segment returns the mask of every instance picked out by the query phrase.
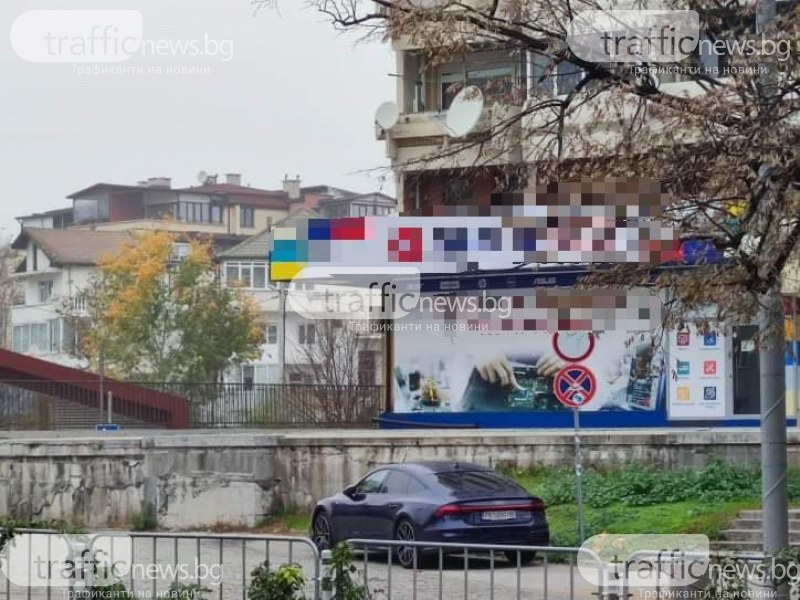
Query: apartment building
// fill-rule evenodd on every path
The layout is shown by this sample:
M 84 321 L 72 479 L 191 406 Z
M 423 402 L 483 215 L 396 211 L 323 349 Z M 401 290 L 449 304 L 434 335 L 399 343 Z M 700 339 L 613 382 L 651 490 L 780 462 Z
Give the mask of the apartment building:
M 474 43 L 469 51 L 448 62 L 428 62 L 425 53 L 407 37 L 392 39 L 396 60 L 396 102 L 400 113 L 397 123 L 387 131 L 376 124 L 376 138 L 385 141 L 387 157 L 391 159 L 402 211 L 424 211 L 432 206 L 468 204 L 488 205 L 493 192 L 520 189 L 519 173 L 524 173 L 529 180 L 535 179 L 535 165 L 543 156 L 542 136 L 536 130 L 538 116 L 527 115 L 515 120 L 525 106 L 541 101 L 543 94 L 562 98 L 573 91 L 585 74 L 579 66 L 565 61 L 554 67 L 532 53 L 514 47 L 502 48 Z M 484 103 L 481 117 L 469 135 L 458 142 L 474 140 L 490 131 L 503 131 L 488 141 L 454 153 L 445 119 L 455 96 L 468 85 L 481 89 Z M 677 95 L 699 93 L 699 85 L 676 76 L 661 76 L 660 89 Z M 565 129 L 598 117 L 587 107 L 568 119 Z M 723 66 L 725 57 L 698 56 L 702 66 L 711 69 Z M 617 121 L 609 123 L 606 134 L 619 127 Z

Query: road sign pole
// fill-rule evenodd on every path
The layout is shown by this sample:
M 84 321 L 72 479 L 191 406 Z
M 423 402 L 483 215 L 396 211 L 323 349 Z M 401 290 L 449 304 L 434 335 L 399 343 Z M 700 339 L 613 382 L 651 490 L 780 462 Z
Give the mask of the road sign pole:
M 577 406 L 573 408 L 574 422 L 575 464 L 576 484 L 576 496 L 578 508 L 578 523 L 579 541 L 582 545 L 585 540 L 584 519 L 584 511 L 582 487 L 583 471 L 580 426 L 580 410 Z
M 584 512 L 583 493 L 583 469 L 580 422 L 580 408 L 590 402 L 595 396 L 597 389 L 597 381 L 591 370 L 579 364 L 569 364 L 560 370 L 555 376 L 553 382 L 553 388 L 556 398 L 565 406 L 572 409 L 574 426 L 575 464 L 576 486 L 576 498 L 578 506 L 578 531 L 581 545 L 585 540 Z

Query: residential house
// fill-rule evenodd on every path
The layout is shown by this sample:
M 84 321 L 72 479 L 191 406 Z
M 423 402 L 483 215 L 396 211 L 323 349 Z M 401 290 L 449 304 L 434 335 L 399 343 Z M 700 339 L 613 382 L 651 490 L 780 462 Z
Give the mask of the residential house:
M 326 218 L 359 217 L 370 216 L 385 216 L 397 213 L 397 200 L 380 192 L 374 192 L 363 194 L 341 188 L 325 185 L 301 186 L 299 176 L 294 179 L 288 179 L 288 175 L 284 180 L 283 187 L 291 204 L 290 211 L 293 213 L 301 209 L 313 210 L 317 215 Z
M 293 310 L 293 296 L 304 295 L 306 301 L 317 302 L 323 300 L 324 292 L 319 284 L 294 282 L 277 284 L 269 281 L 269 231 L 265 230 L 233 248 L 217 255 L 225 284 L 241 286 L 255 297 L 261 310 L 266 329 L 264 346 L 259 360 L 234 369 L 226 375 L 226 381 L 248 385 L 256 383 L 314 383 L 313 364 L 309 364 L 308 347 L 318 343 L 320 335 L 327 335 L 316 320 L 306 318 Z M 369 334 L 362 337 L 358 344 L 358 355 L 352 358 L 357 362 L 358 382 L 367 385 L 380 384 L 383 347 L 381 336 Z M 276 225 L 287 225 L 299 218 L 313 217 L 314 212 L 303 209 Z
M 136 185 L 123 185 L 98 183 L 67 196 L 73 201 L 73 227 L 90 227 L 106 230 L 159 229 L 164 227 L 165 220 L 169 222 L 169 229 L 173 231 L 245 236 L 252 235 L 288 214 L 289 204 L 285 192 L 260 189 L 242 185 L 240 174 L 227 174 L 225 183 L 218 183 L 216 177 L 208 177 L 201 185 L 184 188 L 173 188 L 169 178 L 151 178 Z
M 13 278 L 17 279 L 23 291 L 21 303 L 11 308 L 12 336 L 11 346 L 13 351 L 38 357 L 68 366 L 79 367 L 83 366 L 70 352 L 75 342 L 75 334 L 60 313 L 66 302 L 81 302 L 80 291 L 85 287 L 98 263 L 104 256 L 116 253 L 133 238 L 130 233 L 122 231 L 87 231 L 72 229 L 50 229 L 24 228 L 13 244 L 13 248 L 24 252 L 24 258 Z
M 298 315 L 282 309 L 280 290 L 273 288 L 268 280 L 268 257 L 267 234 L 275 223 L 292 223 L 300 218 L 327 216 L 356 216 L 389 214 L 395 210 L 397 201 L 381 193 L 363 194 L 326 185 L 302 187 L 299 178 L 283 181 L 283 189 L 274 191 L 242 185 L 241 175 L 229 173 L 221 184 L 215 176 L 205 176 L 199 186 L 176 189 L 169 178 L 151 178 L 136 185 L 97 183 L 69 195 L 72 207 L 18 217 L 22 230 L 13 247 L 25 252 L 27 257 L 14 277 L 25 290 L 25 301 L 12 309 L 12 349 L 69 365 L 77 364 L 68 352 L 73 336 L 57 313 L 65 299 L 79 297 L 79 289 L 86 284 L 100 256 L 116 251 L 137 231 L 165 228 L 178 234 L 174 249 L 176 259 L 188 252 L 191 239 L 210 237 L 226 280 L 239 282 L 257 298 L 268 321 L 267 338 L 260 362 L 245 366 L 229 378 L 245 382 L 278 382 L 283 378 L 284 370 L 280 365 L 299 365 L 303 345 L 315 340 L 314 323 L 304 323 Z M 302 380 L 304 375 L 295 368 L 285 373 L 286 382 Z M 287 324 L 285 336 L 276 329 L 282 326 L 284 312 Z M 278 353 L 278 338 L 287 355 Z M 288 288 L 292 293 L 305 287 L 301 285 Z

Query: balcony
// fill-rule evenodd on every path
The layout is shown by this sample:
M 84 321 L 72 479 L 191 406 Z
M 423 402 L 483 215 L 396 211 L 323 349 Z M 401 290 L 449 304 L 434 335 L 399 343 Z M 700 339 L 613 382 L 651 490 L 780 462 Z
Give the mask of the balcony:
M 456 156 L 433 160 L 425 166 L 426 169 L 449 168 L 456 168 L 478 163 L 489 165 L 516 161 L 520 159 L 521 119 L 513 120 L 521 113 L 522 107 L 513 105 L 496 104 L 483 110 L 483 114 L 470 135 L 474 137 L 492 130 L 502 131 L 480 149 L 477 145 L 466 149 Z M 392 160 L 394 166 L 398 167 L 421 160 L 439 151 L 452 138 L 448 137 L 445 122 L 446 112 L 421 112 L 401 115 L 399 122 L 392 128 L 387 137 L 387 154 Z M 457 141 L 470 141 L 468 137 Z

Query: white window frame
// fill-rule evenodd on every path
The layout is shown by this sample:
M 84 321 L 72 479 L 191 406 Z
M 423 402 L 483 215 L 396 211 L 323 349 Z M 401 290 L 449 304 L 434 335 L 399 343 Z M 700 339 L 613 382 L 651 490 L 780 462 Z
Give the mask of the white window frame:
M 39 281 L 37 287 L 39 304 L 44 304 L 48 302 L 53 298 L 54 286 L 54 280 L 50 279 Z M 44 293 L 46 289 L 47 291 L 46 298 Z
M 268 265 L 266 261 L 230 261 L 224 263 L 224 267 L 223 271 L 225 279 L 227 285 L 231 285 L 235 282 L 242 282 L 245 289 L 256 290 L 262 290 L 267 289 L 269 284 Z M 263 286 L 255 286 L 256 280 L 255 274 L 257 269 L 263 271 Z M 235 279 L 231 279 L 229 272 L 235 270 L 237 274 Z M 243 276 L 244 271 L 249 273 L 248 279 L 244 281 Z
M 251 229 L 255 228 L 255 223 L 256 211 L 255 207 L 247 205 L 240 205 L 240 228 Z M 249 214 L 251 218 L 247 219 L 245 218 L 245 214 Z
M 300 324 L 298 327 L 298 341 L 299 345 L 304 346 L 314 345 L 316 342 L 316 331 L 315 324 Z

